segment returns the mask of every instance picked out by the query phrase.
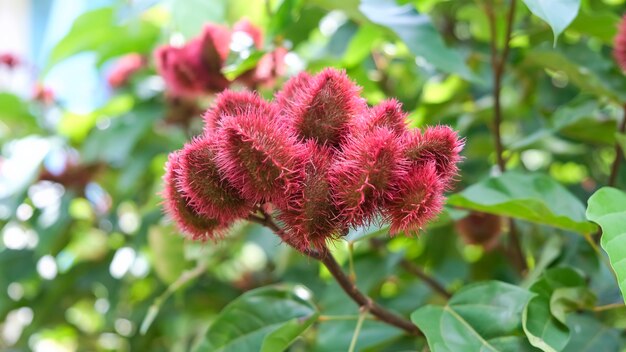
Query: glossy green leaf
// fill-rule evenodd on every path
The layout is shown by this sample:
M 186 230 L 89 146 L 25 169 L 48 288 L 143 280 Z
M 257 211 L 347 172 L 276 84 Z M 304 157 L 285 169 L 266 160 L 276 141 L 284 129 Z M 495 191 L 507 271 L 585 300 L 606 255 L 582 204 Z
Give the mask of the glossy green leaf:
M 584 278 L 574 270 L 567 268 L 557 268 L 546 271 L 539 280 L 530 287 L 530 291 L 536 293 L 530 300 L 524 310 L 523 319 L 523 328 L 531 344 L 543 351 L 549 352 L 560 351 L 565 347 L 570 337 L 570 332 L 564 320 L 565 309 L 562 295 L 565 291 L 561 291 L 560 296 L 556 298 L 552 301 L 553 294 L 559 289 L 564 288 L 581 288 L 585 283 Z M 557 312 L 558 317 L 553 315 L 553 311 Z
M 411 315 L 411 319 L 425 334 L 431 351 L 435 352 L 474 351 L 519 351 L 528 349 L 525 341 L 520 337 L 522 312 L 526 304 L 533 294 L 526 290 L 506 283 L 491 281 L 471 285 L 463 288 L 454 295 L 445 306 L 437 306 L 429 305 L 418 309 Z
M 264 51 L 256 51 L 251 54 L 245 58 L 238 56 L 229 61 L 227 61 L 225 66 L 221 70 L 227 79 L 232 80 L 249 71 L 255 67 L 258 63 L 261 58 L 266 54 Z
M 500 176 L 492 177 L 451 196 L 448 200 L 448 204 L 461 207 L 509 217 L 516 218 L 581 233 L 591 233 L 596 229 L 595 225 L 585 220 L 584 205 L 566 189 L 553 179 L 543 174 L 526 174 L 515 172 L 508 172 Z
M 317 319 L 318 314 L 317 309 L 311 300 L 311 292 L 301 285 L 291 286 L 281 285 L 277 286 L 270 286 L 248 291 L 225 307 L 209 329 L 202 343 L 197 347 L 195 351 L 262 351 L 266 352 L 283 351 Z
M 613 144 L 613 139 L 607 137 L 612 135 L 616 129 L 614 121 L 603 116 L 598 102 L 595 97 L 588 95 L 581 95 L 556 109 L 549 119 L 548 124 L 535 132 L 507 146 L 508 148 L 517 150 L 531 148 L 541 142 L 545 142 L 548 137 L 558 134 L 579 141 L 600 144 Z
M 569 25 L 577 16 L 580 6 L 580 0 L 523 0 L 533 14 L 534 14 L 549 24 L 553 31 L 555 44 L 558 37 Z
M 573 314 L 568 317 L 568 326 L 571 331 L 575 331 L 568 344 L 563 350 L 563 352 L 615 352 L 622 351 L 623 345 L 623 340 L 621 339 L 619 330 L 610 327 L 605 325 L 596 318 L 589 315 L 575 315 Z
M 367 24 L 361 26 L 351 40 L 343 56 L 343 63 L 348 67 L 354 66 L 360 64 L 371 52 L 372 47 L 377 43 L 377 40 L 381 33 L 381 31 L 378 27 Z
M 466 79 L 475 81 L 477 78 L 465 63 L 463 56 L 457 51 L 446 46 L 442 38 L 427 15 L 418 13 L 412 4 L 399 5 L 393 0 L 362 0 L 359 9 L 371 22 L 390 29 L 405 43 L 414 55 L 423 57 L 428 63 L 446 72 L 457 74 Z
M 528 273 L 526 277 L 523 281 L 521 285 L 523 287 L 528 287 L 532 285 L 541 275 L 545 270 L 554 260 L 558 258 L 561 253 L 564 244 L 564 240 L 558 236 L 550 236 L 547 240 L 542 246 L 542 249 L 537 262 L 532 270 Z
M 601 246 L 607 252 L 612 267 L 617 277 L 618 284 L 622 293 L 622 297 L 626 297 L 626 193 L 614 188 L 608 187 L 604 187 L 594 193 L 588 201 L 587 217 L 601 226 L 602 230 Z
M 84 14 L 77 18 L 66 36 L 52 49 L 48 63 L 49 68 L 63 59 L 82 51 L 92 49 L 107 42 L 110 38 L 110 31 L 114 18 L 114 12 L 112 8 L 107 7 L 91 11 Z
M 614 101 L 620 103 L 626 99 L 626 82 L 616 68 L 616 66 L 612 60 L 591 49 L 586 45 L 579 43 L 577 44 L 555 49 L 544 46 L 539 46 L 533 49 L 525 59 L 531 63 L 565 75 L 568 81 L 580 88 L 582 92 L 592 94 L 604 98 L 609 98 Z
M 555 289 L 550 299 L 550 310 L 552 315 L 558 320 L 563 323 L 567 322 L 566 317 L 567 313 L 579 310 L 592 308 L 596 301 L 596 297 L 588 287 L 582 286 L 576 287 L 564 287 Z
M 620 18 L 618 15 L 612 12 L 580 11 L 576 18 L 569 27 L 569 29 L 578 32 L 582 34 L 586 34 L 599 39 L 608 44 L 612 44 L 617 31 L 618 25 Z
M 176 30 L 182 33 L 185 37 L 190 38 L 200 33 L 203 25 L 208 22 L 219 23 L 224 23 L 227 15 L 227 6 L 228 2 L 225 0 L 215 0 L 211 1 L 197 0 L 171 0 L 170 4 L 172 20 L 172 24 Z
M 77 18 L 70 30 L 62 40 L 58 42 L 52 50 L 48 60 L 46 71 L 59 62 L 69 57 L 82 52 L 95 52 L 98 56 L 98 66 L 113 57 L 132 52 L 143 53 L 148 53 L 158 38 L 160 29 L 152 23 L 141 20 L 122 25 L 116 24 L 114 8 L 106 7 L 88 12 Z

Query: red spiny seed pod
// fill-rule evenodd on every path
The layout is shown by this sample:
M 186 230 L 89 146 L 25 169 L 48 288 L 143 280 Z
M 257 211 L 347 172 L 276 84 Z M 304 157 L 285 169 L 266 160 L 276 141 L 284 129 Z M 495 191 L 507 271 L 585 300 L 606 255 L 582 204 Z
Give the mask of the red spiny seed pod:
M 443 193 L 445 186 L 441 178 L 437 173 L 435 163 L 431 162 L 418 167 L 413 167 L 407 175 L 397 181 L 386 195 L 384 215 L 390 222 L 390 234 L 393 235 L 403 231 L 407 234 L 410 232 L 420 230 L 426 223 L 434 218 L 442 209 L 444 201 Z
M 230 53 L 231 32 L 228 28 L 214 24 L 206 24 L 203 28 L 202 32 L 200 36 L 191 41 L 188 45 L 197 45 L 200 50 L 201 57 L 204 65 L 208 71 L 215 73 L 219 73 L 220 69 Z
M 168 88 L 173 95 L 187 96 L 188 95 L 195 95 L 200 92 L 202 87 L 201 82 L 197 79 L 198 65 L 194 65 L 193 61 L 188 60 L 188 55 L 184 48 L 179 48 L 168 46 L 157 48 L 155 55 L 157 70 L 164 80 Z
M 143 56 L 137 53 L 131 53 L 120 58 L 115 64 L 107 76 L 107 83 L 113 88 L 118 88 L 127 84 L 133 74 L 145 67 L 146 61 Z
M 298 111 L 304 109 L 300 104 L 299 97 L 306 95 L 313 79 L 312 76 L 305 71 L 303 71 L 288 80 L 283 86 L 281 90 L 275 95 L 275 102 L 279 108 L 281 115 L 291 119 Z
M 456 230 L 467 244 L 481 245 L 487 251 L 493 250 L 497 246 L 502 230 L 502 218 L 496 215 L 479 212 L 472 212 L 467 216 L 457 221 L 455 225 Z
M 365 224 L 371 221 L 379 209 L 390 186 L 398 180 L 406 176 L 408 162 L 402 155 L 403 149 L 399 140 L 393 131 L 385 127 L 379 127 L 367 133 L 353 135 L 346 142 L 331 169 L 330 177 L 335 203 L 340 211 L 340 216 L 345 223 L 350 226 L 357 226 Z
M 194 240 L 203 240 L 212 239 L 219 237 L 222 227 L 219 221 L 204 216 L 199 214 L 189 205 L 188 200 L 183 196 L 178 187 L 181 169 L 180 164 L 180 152 L 174 152 L 170 154 L 168 162 L 166 165 L 166 172 L 163 179 L 164 187 L 162 194 L 164 201 L 164 208 L 167 215 L 172 218 L 183 232 L 190 238 Z
M 299 157 L 302 153 L 302 145 L 298 143 L 296 137 L 276 118 L 277 112 L 273 104 L 265 103 L 262 109 L 251 107 L 239 114 L 223 117 L 221 125 L 217 131 L 219 137 L 216 162 L 228 182 L 238 189 L 244 198 L 254 202 L 268 201 L 278 203 L 286 201 L 284 195 L 289 193 L 296 183 L 302 170 L 302 166 Z
M 157 49 L 156 54 L 157 70 L 164 79 L 172 94 L 186 96 L 192 96 L 201 94 L 221 91 L 228 87 L 229 82 L 222 74 L 220 70 L 229 53 L 230 31 L 226 28 L 218 25 L 208 24 L 203 29 L 201 34 L 182 47 L 163 46 Z
M 348 132 L 348 126 L 354 119 L 365 111 L 366 107 L 365 101 L 359 96 L 360 88 L 353 83 L 344 72 L 329 68 L 324 70 L 313 78 L 308 84 L 303 84 L 305 76 L 298 76 L 297 85 L 301 85 L 302 89 L 297 89 L 295 82 L 284 95 L 291 95 L 293 100 L 283 114 L 286 119 L 291 122 L 297 132 L 299 137 L 303 139 L 314 139 L 320 144 L 326 144 L 337 147 Z M 279 103 L 287 99 L 278 97 Z M 299 94 L 291 94 L 297 90 Z
M 9 69 L 13 69 L 20 65 L 21 61 L 19 57 L 15 54 L 6 52 L 8 53 L 0 53 L 0 66 L 5 66 Z
M 309 141 L 305 146 L 303 155 L 305 172 L 301 181 L 289 196 L 287 204 L 281 210 L 279 218 L 286 226 L 287 232 L 291 243 L 295 245 L 299 250 L 304 251 L 313 247 L 319 250 L 325 249 L 327 240 L 335 238 L 343 233 L 338 216 L 338 211 L 333 202 L 328 174 L 333 160 L 332 152 L 329 147 L 317 145 L 314 141 Z
M 251 204 L 242 198 L 235 189 L 222 179 L 215 161 L 216 146 L 214 136 L 207 136 L 196 139 L 185 145 L 179 157 L 180 171 L 179 188 L 189 201 L 189 205 L 198 213 L 209 218 L 216 219 L 223 223 L 228 223 L 248 215 L 252 208 Z
M 614 57 L 619 67 L 624 71 L 626 71 L 626 15 L 624 15 L 621 20 L 618 26 L 618 30 L 616 35 L 614 39 L 614 49 L 613 51 Z
M 232 116 L 244 114 L 248 111 L 254 111 L 259 114 L 273 115 L 274 111 L 268 103 L 264 100 L 255 92 L 245 91 L 236 92 L 230 90 L 226 90 L 218 95 L 213 104 L 213 107 L 206 111 L 204 115 L 205 127 L 205 133 L 210 134 L 220 125 L 220 121 L 226 116 Z
M 417 165 L 422 165 L 434 161 L 438 175 L 442 178 L 446 187 L 450 187 L 450 185 L 458 171 L 457 163 L 461 160 L 460 153 L 464 145 L 464 140 L 459 138 L 458 134 L 449 127 L 440 125 L 441 126 L 428 127 L 421 135 L 418 131 L 405 133 L 406 157 Z
M 366 114 L 364 114 L 362 118 L 357 120 L 356 126 L 352 130 L 356 132 L 361 131 L 370 131 L 376 127 L 386 127 L 397 133 L 399 136 L 407 132 L 406 119 L 407 114 L 402 109 L 402 104 L 394 99 L 388 99 L 369 109 Z

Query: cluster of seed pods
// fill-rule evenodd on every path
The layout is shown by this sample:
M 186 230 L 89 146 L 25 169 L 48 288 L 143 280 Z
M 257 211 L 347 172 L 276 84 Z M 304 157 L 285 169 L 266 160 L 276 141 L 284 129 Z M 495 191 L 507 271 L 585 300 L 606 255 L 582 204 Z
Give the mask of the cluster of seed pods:
M 162 76 L 171 95 L 182 97 L 187 97 L 221 92 L 229 87 L 233 82 L 224 75 L 222 71 L 228 58 L 232 54 L 231 45 L 232 41 L 243 36 L 248 39 L 255 50 L 261 50 L 265 42 L 260 28 L 255 26 L 245 19 L 236 23 L 232 29 L 216 24 L 210 23 L 205 25 L 201 33 L 182 46 L 163 45 L 155 51 L 155 56 L 158 72 Z M 264 55 L 257 64 L 236 79 L 240 83 L 250 88 L 254 88 L 260 85 L 271 85 L 276 77 L 283 75 L 285 70 L 284 57 L 288 51 L 284 48 L 279 47 Z
M 315 76 L 303 72 L 290 79 L 270 103 L 254 93 L 226 91 L 217 96 L 213 106 L 204 114 L 205 126 L 204 133 L 186 144 L 183 149 L 170 154 L 166 168 L 164 194 L 166 211 L 190 238 L 203 240 L 219 238 L 232 223 L 271 204 L 290 244 L 302 251 L 312 248 L 325 249 L 328 241 L 345 235 L 349 229 L 377 221 L 389 222 L 391 234 L 416 232 L 442 210 L 445 190 L 450 187 L 456 174 L 463 142 L 451 128 L 444 126 L 429 127 L 423 130 L 407 128 L 400 102 L 390 99 L 370 108 L 360 96 L 360 89 L 342 71 L 326 69 Z

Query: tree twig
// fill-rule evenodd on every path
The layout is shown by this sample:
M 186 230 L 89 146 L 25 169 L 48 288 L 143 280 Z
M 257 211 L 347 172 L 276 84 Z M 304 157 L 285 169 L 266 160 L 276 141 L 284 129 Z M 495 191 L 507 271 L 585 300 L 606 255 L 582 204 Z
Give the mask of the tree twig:
M 619 172 L 620 165 L 622 160 L 624 156 L 622 148 L 617 140 L 615 146 L 615 158 L 612 164 L 611 172 L 608 181 L 608 186 L 615 186 Z M 623 106 L 624 115 L 622 119 L 621 123 L 618 128 L 618 132 L 623 135 L 626 131 L 626 102 Z
M 506 171 L 506 161 L 504 157 L 504 150 L 501 133 L 502 115 L 501 96 L 502 80 L 505 66 L 510 50 L 510 42 L 511 38 L 516 6 L 516 0 L 511 0 L 509 10 L 507 14 L 505 40 L 502 52 L 499 59 L 498 56 L 496 18 L 492 4 L 485 5 L 485 11 L 488 18 L 490 33 L 491 62 L 493 75 L 493 88 L 494 110 L 493 127 L 497 166 L 500 172 Z M 513 219 L 508 218 L 509 230 L 509 238 L 510 242 L 509 251 L 512 257 L 513 264 L 521 273 L 525 272 L 527 268 L 516 227 Z
M 405 258 L 400 259 L 400 265 L 408 272 L 416 276 L 426 283 L 434 292 L 438 294 L 447 299 L 451 298 L 451 293 L 446 290 L 445 287 L 434 278 L 425 272 L 424 272 L 422 268 Z M 378 239 L 372 238 L 374 239 L 370 239 L 370 244 L 375 248 L 381 250 L 385 249 L 383 243 Z
M 343 271 L 341 267 L 336 261 L 329 251 L 307 250 L 304 254 L 311 258 L 318 260 L 327 268 L 330 273 L 347 295 L 363 309 L 366 309 L 381 321 L 399 328 L 412 335 L 423 335 L 421 331 L 410 321 L 389 311 L 376 303 L 372 299 L 361 292 L 358 288 Z M 280 227 L 275 223 L 270 215 L 261 210 L 263 216 L 253 215 L 248 216 L 248 220 L 252 222 L 258 223 L 271 229 L 285 242 L 292 247 L 288 237 Z

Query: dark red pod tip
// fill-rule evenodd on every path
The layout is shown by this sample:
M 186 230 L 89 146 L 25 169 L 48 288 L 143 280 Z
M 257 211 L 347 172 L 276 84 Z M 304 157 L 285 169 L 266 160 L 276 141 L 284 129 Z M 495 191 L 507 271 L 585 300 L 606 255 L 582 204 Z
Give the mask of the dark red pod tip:
M 624 15 L 619 23 L 617 33 L 614 39 L 614 45 L 613 54 L 617 64 L 624 71 L 626 71 L 626 15 Z
M 271 108 L 271 105 L 261 98 L 257 93 L 249 91 L 237 91 L 225 90 L 217 95 L 212 107 L 208 109 L 204 115 L 205 127 L 205 134 L 212 134 L 219 125 L 221 120 L 227 116 L 233 116 L 245 114 L 249 112 L 270 116 L 275 114 L 275 110 Z
M 384 216 L 390 221 L 390 234 L 394 235 L 400 232 L 407 234 L 418 231 L 437 215 L 442 210 L 444 201 L 443 195 L 445 186 L 437 172 L 434 161 L 418 167 L 413 167 L 406 177 L 398 180 L 386 195 Z
M 229 223 L 237 219 L 247 216 L 252 209 L 251 204 L 242 198 L 237 190 L 223 180 L 215 161 L 216 148 L 214 135 L 201 138 L 197 138 L 185 145 L 179 157 L 180 171 L 180 181 L 179 188 L 189 200 L 189 204 L 198 213 L 207 217 L 216 219 L 223 223 Z
M 386 99 L 368 110 L 366 114 L 363 114 L 363 117 L 357 120 L 357 124 L 351 129 L 356 132 L 365 132 L 370 131 L 376 127 L 386 127 L 397 133 L 399 136 L 407 132 L 406 118 L 407 114 L 402 109 L 402 104 L 395 99 Z
M 189 204 L 188 200 L 184 197 L 179 189 L 181 167 L 180 166 L 180 152 L 174 152 L 169 155 L 169 159 L 166 165 L 166 172 L 163 179 L 164 187 L 162 194 L 164 201 L 164 209 L 166 213 L 190 239 L 204 241 L 210 239 L 214 239 L 220 236 L 222 226 L 218 220 L 206 217 L 196 212 Z
M 199 37 L 194 38 L 187 45 L 197 50 L 204 66 L 208 71 L 218 73 L 228 57 L 230 50 L 231 33 L 228 28 L 216 24 L 208 23 L 210 24 L 205 24 Z
M 217 132 L 219 138 L 216 162 L 228 182 L 238 189 L 244 198 L 254 202 L 284 202 L 286 193 L 294 186 L 299 174 L 302 170 L 298 156 L 301 155 L 302 145 L 298 143 L 296 137 L 276 118 L 277 114 L 275 106 L 266 102 L 261 108 L 251 107 L 239 114 L 224 117 L 221 121 L 221 125 Z
M 312 139 L 321 145 L 338 146 L 349 130 L 349 124 L 366 110 L 366 103 L 360 96 L 360 88 L 353 83 L 343 71 L 328 68 L 324 70 L 311 79 L 305 74 L 301 74 L 292 79 L 286 86 L 285 91 L 277 96 L 277 102 L 283 110 L 282 114 L 286 121 L 290 122 L 301 139 Z
M 460 153 L 464 145 L 464 140 L 459 137 L 456 131 L 447 126 L 439 125 L 440 126 L 428 127 L 422 134 L 418 131 L 412 131 L 405 135 L 406 156 L 410 160 L 418 165 L 423 165 L 428 163 L 434 161 L 437 173 L 443 180 L 448 188 L 458 172 L 458 163 L 461 159 Z

